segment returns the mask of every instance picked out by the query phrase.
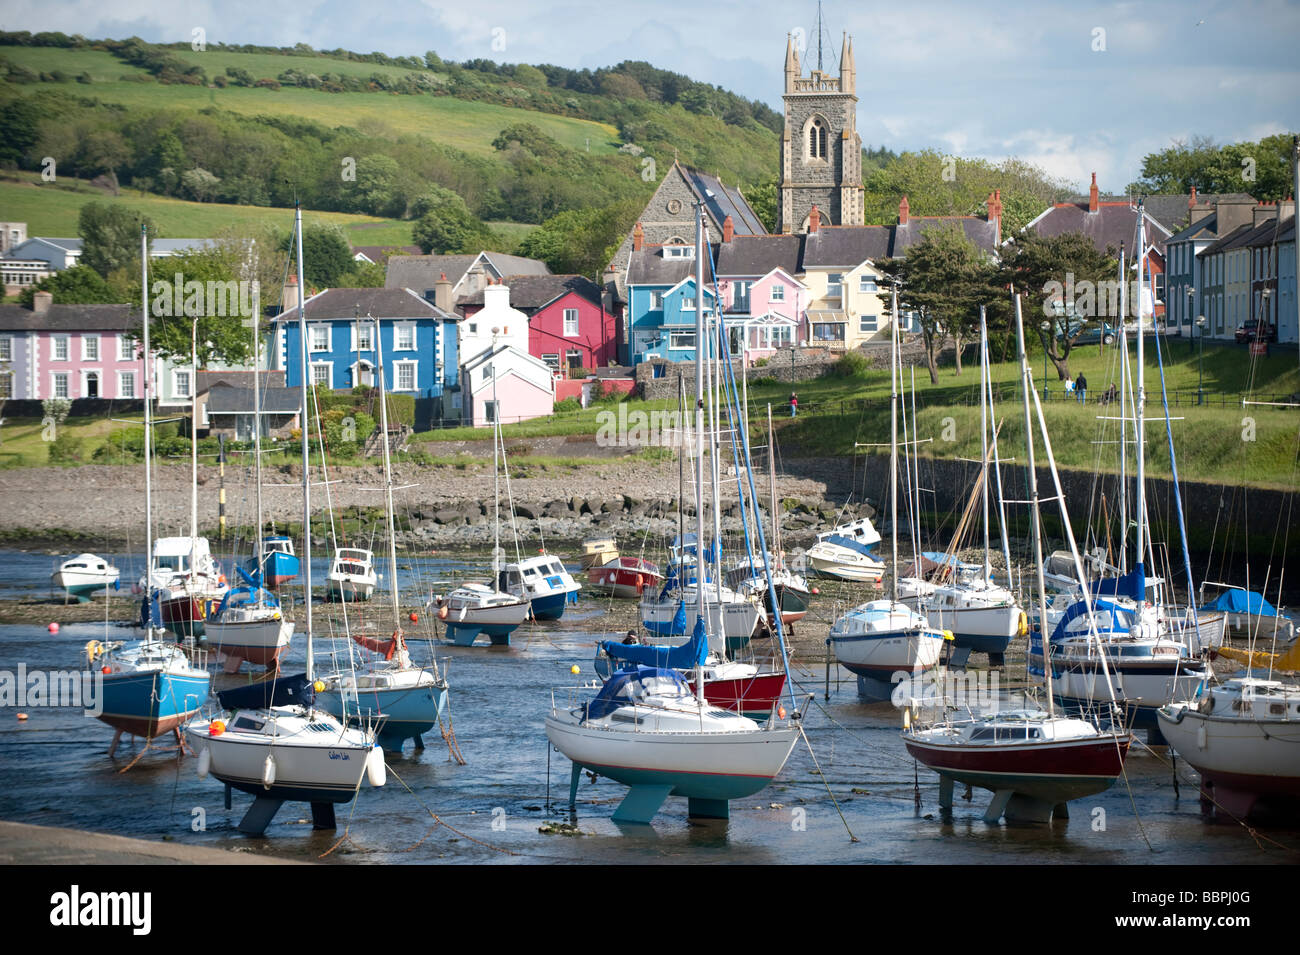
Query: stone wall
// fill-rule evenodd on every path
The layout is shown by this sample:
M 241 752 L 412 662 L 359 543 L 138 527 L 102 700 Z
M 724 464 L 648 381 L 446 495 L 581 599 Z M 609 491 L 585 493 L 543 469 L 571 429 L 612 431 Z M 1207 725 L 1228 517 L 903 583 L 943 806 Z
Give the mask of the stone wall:
M 764 367 L 751 366 L 748 375 L 751 382 L 761 379 L 772 379 L 787 383 L 805 381 L 823 377 L 839 359 L 843 352 L 822 348 L 782 349 L 770 358 Z M 635 370 L 639 396 L 648 400 L 675 399 L 678 395 L 678 376 L 684 380 L 688 397 L 695 393 L 695 362 L 679 362 L 657 359 L 640 363 Z M 740 369 L 738 365 L 733 366 L 739 384 Z

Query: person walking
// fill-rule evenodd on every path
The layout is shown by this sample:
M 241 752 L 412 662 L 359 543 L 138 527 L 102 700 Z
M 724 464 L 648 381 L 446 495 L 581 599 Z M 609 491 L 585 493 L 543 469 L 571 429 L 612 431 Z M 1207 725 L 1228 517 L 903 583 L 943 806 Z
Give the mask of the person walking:
M 795 418 L 797 410 L 798 402 L 796 394 L 792 392 L 789 400 L 790 410 L 790 416 Z
M 1080 372 L 1075 382 L 1075 390 L 1079 403 L 1086 403 L 1086 393 L 1087 383 L 1084 374 Z

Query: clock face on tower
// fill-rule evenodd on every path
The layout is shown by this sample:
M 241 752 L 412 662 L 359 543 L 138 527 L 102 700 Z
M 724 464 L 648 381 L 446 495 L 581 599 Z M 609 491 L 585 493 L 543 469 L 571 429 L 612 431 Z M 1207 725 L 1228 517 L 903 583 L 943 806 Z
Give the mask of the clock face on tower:
M 677 215 L 682 210 L 682 203 L 680 199 L 673 198 L 667 202 L 666 207 L 668 212 L 673 215 Z

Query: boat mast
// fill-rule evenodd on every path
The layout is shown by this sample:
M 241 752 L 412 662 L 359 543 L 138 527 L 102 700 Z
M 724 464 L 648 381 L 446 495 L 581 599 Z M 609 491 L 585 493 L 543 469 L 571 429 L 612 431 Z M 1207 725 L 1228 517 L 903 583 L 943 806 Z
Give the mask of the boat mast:
M 985 305 L 980 305 L 980 371 L 981 393 L 981 448 L 983 531 L 984 577 L 986 581 L 991 580 L 991 572 L 989 528 L 990 520 L 988 484 L 988 462 L 989 458 L 988 437 L 988 401 L 987 334 Z
M 1136 461 L 1136 480 L 1137 486 L 1135 499 L 1136 539 L 1136 549 L 1137 597 L 1139 605 L 1145 600 L 1145 569 L 1144 565 L 1146 540 L 1145 527 L 1145 459 L 1144 447 L 1145 419 L 1144 331 L 1142 326 L 1144 307 L 1144 256 L 1145 248 L 1144 205 L 1140 199 L 1138 206 L 1138 238 L 1135 252 L 1137 259 L 1137 280 L 1136 289 L 1138 321 L 1137 327 L 1135 415 Z
M 779 559 L 783 563 L 780 534 L 780 526 L 778 517 L 775 482 L 775 437 L 773 428 L 771 402 L 767 406 L 768 429 L 769 441 L 768 449 L 769 469 L 770 512 L 773 530 L 773 547 Z
M 380 321 L 368 315 L 374 323 L 374 327 L 380 406 L 380 423 L 382 438 L 385 490 L 386 516 L 389 550 L 390 589 L 392 597 L 395 627 L 400 631 L 399 590 L 397 584 L 397 570 L 395 540 L 393 489 L 391 470 L 388 423 L 384 382 L 384 367 Z
M 145 594 L 146 602 L 146 634 L 153 634 L 152 513 L 151 464 L 152 424 L 151 406 L 152 398 L 152 383 L 149 327 L 148 274 L 148 250 L 147 227 L 142 221 L 141 228 L 142 281 L 143 374 L 144 414 L 144 447 L 146 514 L 146 576 Z
M 898 317 L 897 285 L 894 285 L 892 297 L 891 347 L 891 427 L 890 478 L 892 549 L 891 603 L 896 604 L 898 600 L 897 483 L 897 423 L 899 394 L 898 367 Z
M 302 377 L 301 381 L 302 423 L 301 431 L 302 445 L 303 495 L 303 549 L 302 566 L 304 578 L 304 595 L 306 634 L 306 677 L 309 683 L 314 681 L 314 666 L 312 636 L 312 602 L 309 451 L 309 375 L 307 329 L 305 317 L 303 247 L 301 206 L 296 204 L 295 215 L 298 303 L 298 317 L 300 341 Z
M 1119 261 L 1120 307 L 1120 319 L 1118 331 L 1120 348 L 1120 412 L 1119 416 L 1120 430 L 1120 501 L 1120 542 L 1119 565 L 1121 576 L 1127 572 L 1127 549 L 1126 545 L 1128 528 L 1127 485 L 1127 433 L 1128 383 L 1128 348 L 1126 327 L 1128 312 L 1126 259 L 1123 243 L 1121 243 Z M 1102 334 L 1104 340 L 1104 328 Z
M 695 373 L 696 395 L 695 422 L 696 439 L 699 443 L 696 449 L 696 477 L 695 494 L 697 541 L 697 574 L 696 597 L 698 621 L 706 621 L 705 599 L 704 556 L 701 549 L 704 538 L 703 491 L 705 477 L 703 452 L 704 424 L 704 374 L 703 347 L 705 340 L 705 329 L 702 297 L 704 240 L 703 203 L 696 203 L 696 259 L 695 263 L 696 309 L 696 338 Z M 695 681 L 697 702 L 704 705 L 704 687 L 703 670 L 697 659 Z
M 1027 463 L 1032 513 L 1031 527 L 1039 605 L 1040 636 L 1048 711 L 1049 718 L 1054 717 L 1052 675 L 1047 628 L 1047 616 L 1040 522 L 1040 507 L 1037 477 L 1035 467 L 1033 434 L 1029 403 L 1029 391 L 1033 386 L 1025 350 L 1020 295 L 1013 292 L 1015 303 L 1016 326 L 1024 406 L 1027 454 Z
M 197 534 L 197 405 L 196 397 L 197 379 L 197 332 L 198 316 L 192 322 L 191 351 L 191 379 L 189 387 L 191 404 L 191 414 L 190 418 L 191 432 L 191 544 L 189 573 L 192 588 L 197 582 L 197 571 L 195 557 Z
M 261 603 L 261 592 L 265 585 L 265 556 L 262 537 L 263 511 L 260 431 L 261 427 L 260 367 L 260 347 L 259 343 L 260 327 L 259 316 L 255 307 L 253 317 L 253 366 L 254 400 L 253 410 L 255 477 L 256 488 L 255 497 L 256 520 L 254 540 L 257 573 L 258 603 Z

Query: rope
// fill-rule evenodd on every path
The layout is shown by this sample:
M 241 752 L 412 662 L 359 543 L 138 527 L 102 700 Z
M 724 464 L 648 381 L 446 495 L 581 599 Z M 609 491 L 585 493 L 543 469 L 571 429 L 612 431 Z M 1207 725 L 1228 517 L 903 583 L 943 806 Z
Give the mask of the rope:
M 852 831 L 836 799 L 824 774 L 821 770 L 811 744 L 807 738 L 801 721 L 795 725 L 807 747 L 816 769 L 846 830 L 849 834 L 851 843 L 858 843 L 859 841 Z

